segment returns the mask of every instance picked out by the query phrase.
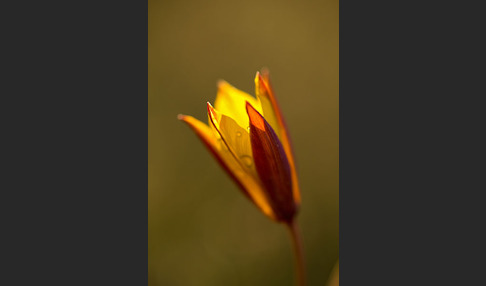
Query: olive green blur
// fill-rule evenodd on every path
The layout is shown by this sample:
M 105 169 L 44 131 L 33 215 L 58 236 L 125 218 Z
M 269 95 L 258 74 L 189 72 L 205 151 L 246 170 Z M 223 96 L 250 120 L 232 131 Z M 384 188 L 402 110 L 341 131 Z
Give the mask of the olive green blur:
M 217 79 L 223 79 L 242 90 L 254 95 L 254 75 L 263 67 L 268 67 L 275 92 L 290 132 L 300 181 L 302 204 L 297 218 L 302 232 L 307 270 L 308 285 L 325 285 L 339 255 L 339 164 L 339 123 L 338 119 L 339 89 L 339 9 L 338 0 L 308 1 L 148 1 L 148 9 L 148 268 L 149 286 L 267 285 L 294 286 L 294 260 L 291 241 L 284 225 L 275 223 L 261 213 L 241 192 L 221 168 L 189 127 L 176 118 L 179 113 L 191 115 L 207 123 L 206 101 L 215 102 Z

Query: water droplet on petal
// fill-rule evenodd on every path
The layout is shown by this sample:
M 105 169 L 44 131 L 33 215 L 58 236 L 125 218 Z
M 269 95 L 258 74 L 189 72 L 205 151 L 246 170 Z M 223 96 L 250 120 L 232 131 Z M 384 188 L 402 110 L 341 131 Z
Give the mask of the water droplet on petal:
M 240 159 L 246 167 L 251 167 L 253 163 L 253 161 L 252 157 L 251 157 L 247 155 L 242 155 L 244 156 L 240 156 Z
M 242 136 L 241 132 L 237 131 L 236 133 L 237 137 L 241 137 Z

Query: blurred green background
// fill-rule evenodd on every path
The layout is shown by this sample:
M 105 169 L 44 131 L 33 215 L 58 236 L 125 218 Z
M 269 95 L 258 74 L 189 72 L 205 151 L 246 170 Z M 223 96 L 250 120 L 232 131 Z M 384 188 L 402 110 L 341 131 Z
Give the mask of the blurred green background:
M 310 1 L 159 1 L 149 0 L 148 5 L 148 224 L 148 265 L 149 285 L 294 285 L 294 265 L 293 254 L 287 230 L 266 217 L 242 195 L 236 186 L 219 166 L 192 131 L 175 117 L 179 112 L 207 121 L 206 102 L 214 103 L 217 79 L 224 79 L 241 90 L 254 94 L 254 78 L 256 71 L 264 67 L 269 68 L 276 95 L 284 114 L 292 139 L 301 186 L 302 204 L 298 218 L 303 236 L 307 267 L 308 285 L 324 285 L 339 255 L 338 232 L 339 173 L 338 156 L 339 9 L 338 0 Z

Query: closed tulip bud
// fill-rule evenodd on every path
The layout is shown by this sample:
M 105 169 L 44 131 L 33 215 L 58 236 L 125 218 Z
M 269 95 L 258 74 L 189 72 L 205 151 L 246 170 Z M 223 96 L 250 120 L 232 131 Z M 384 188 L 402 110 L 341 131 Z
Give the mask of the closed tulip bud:
M 261 74 L 257 72 L 255 79 L 256 98 L 233 87 L 225 81 L 218 81 L 218 91 L 214 108 L 208 101 L 207 105 L 208 117 L 208 125 L 191 116 L 179 115 L 178 118 L 188 124 L 205 145 L 217 161 L 240 188 L 245 196 L 251 200 L 264 214 L 275 221 L 284 223 L 288 226 L 294 245 L 299 285 L 305 284 L 303 251 L 295 219 L 300 203 L 300 194 L 295 163 L 287 128 L 270 84 L 268 73 L 264 70 Z

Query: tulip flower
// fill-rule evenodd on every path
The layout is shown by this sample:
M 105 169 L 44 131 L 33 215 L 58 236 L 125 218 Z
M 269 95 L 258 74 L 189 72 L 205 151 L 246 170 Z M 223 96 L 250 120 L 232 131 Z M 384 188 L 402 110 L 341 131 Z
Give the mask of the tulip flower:
M 210 151 L 218 162 L 240 188 L 245 196 L 259 208 L 263 213 L 274 221 L 283 223 L 288 226 L 293 241 L 296 254 L 300 286 L 304 284 L 304 264 L 299 234 L 295 221 L 301 200 L 294 157 L 287 128 L 272 89 L 267 70 L 261 73 L 257 72 L 255 79 L 255 86 L 256 98 L 244 92 L 237 89 L 224 81 L 218 81 L 218 91 L 214 107 L 208 101 L 207 105 L 208 115 L 208 125 L 190 116 L 179 114 L 178 118 L 188 124 Z

